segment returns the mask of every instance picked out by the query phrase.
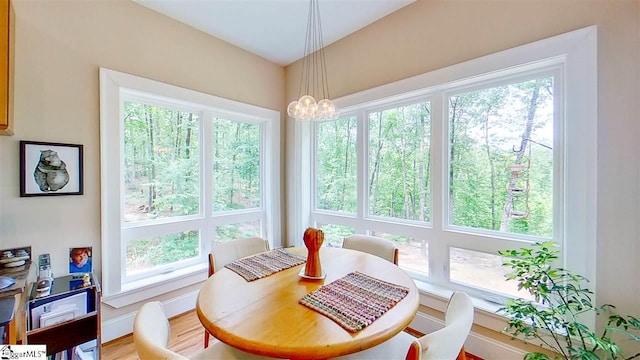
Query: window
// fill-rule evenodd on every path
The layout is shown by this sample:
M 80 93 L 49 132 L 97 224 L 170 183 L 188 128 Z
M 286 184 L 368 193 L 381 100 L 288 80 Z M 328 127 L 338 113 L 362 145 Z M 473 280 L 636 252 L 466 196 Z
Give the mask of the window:
M 554 76 L 533 75 L 524 80 L 514 80 L 502 85 L 488 85 L 476 90 L 462 93 L 456 92 L 448 96 L 448 160 L 449 164 L 448 181 L 449 225 L 475 229 L 481 229 L 513 234 L 526 234 L 549 239 L 553 232 L 553 162 L 554 114 L 563 108 L 563 104 L 554 101 Z M 554 103 L 559 105 L 560 109 L 554 109 Z
M 172 109 L 170 103 L 163 106 L 152 105 L 139 98 L 123 96 L 123 138 L 124 143 L 123 160 L 124 164 L 123 179 L 123 218 L 122 231 L 126 256 L 125 282 L 136 280 L 162 270 L 167 270 L 182 264 L 193 264 L 201 261 L 200 227 L 187 219 L 200 213 L 200 165 L 199 118 L 197 113 Z M 163 224 L 172 223 L 177 227 L 152 233 L 153 229 L 160 227 L 159 222 Z
M 316 146 L 317 150 L 316 155 L 316 202 L 318 210 L 329 210 L 350 213 L 355 213 L 357 204 L 356 191 L 356 176 L 357 172 L 356 165 L 356 134 L 357 126 L 355 117 L 351 116 L 339 119 L 331 122 L 319 123 L 316 129 L 318 134 Z
M 215 97 L 101 68 L 101 131 L 103 222 L 103 282 L 106 301 L 117 307 L 126 304 L 121 295 L 146 289 L 146 297 L 157 295 L 149 286 L 163 284 L 162 291 L 185 286 L 206 278 L 207 256 L 211 245 L 243 237 L 262 236 L 272 241 L 279 238 L 279 198 L 278 183 L 279 113 Z
M 596 124 L 595 97 L 595 31 L 593 27 L 576 31 L 376 88 L 338 100 L 343 112 L 340 119 L 310 124 L 296 123 L 300 135 L 308 131 L 310 141 L 298 140 L 299 154 L 309 153 L 312 181 L 299 185 L 293 209 L 309 216 L 301 216 L 301 226 L 318 226 L 326 232 L 329 246 L 341 246 L 342 238 L 353 233 L 364 233 L 391 239 L 399 248 L 399 264 L 415 278 L 452 290 L 459 289 L 493 300 L 499 297 L 526 296 L 513 284 L 506 282 L 498 250 L 521 247 L 534 242 L 551 239 L 558 243 L 565 254 L 562 265 L 593 279 L 593 271 L 584 264 L 584 257 L 593 259 L 595 248 L 594 226 L 595 170 L 589 161 L 595 157 Z M 301 172 L 305 169 L 303 156 L 293 166 Z
M 367 121 L 368 129 L 368 185 L 366 186 L 368 194 L 368 215 L 374 217 L 383 217 L 424 222 L 429 221 L 430 206 L 429 171 L 430 103 L 425 101 L 369 112 Z

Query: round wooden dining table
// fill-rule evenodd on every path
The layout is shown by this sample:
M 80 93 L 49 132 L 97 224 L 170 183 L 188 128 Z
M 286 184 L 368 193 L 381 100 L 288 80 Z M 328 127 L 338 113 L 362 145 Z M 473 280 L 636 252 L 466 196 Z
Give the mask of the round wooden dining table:
M 419 294 L 415 284 L 405 271 L 392 263 L 371 254 L 348 249 L 323 247 L 320 251 L 321 266 L 326 277 L 321 280 L 305 279 L 298 274 L 305 265 L 299 265 L 250 282 L 227 268 L 221 269 L 205 281 L 198 295 L 196 308 L 198 317 L 205 328 L 216 338 L 229 345 L 251 353 L 285 359 L 323 359 L 357 352 L 381 343 L 403 330 L 412 320 L 417 312 L 419 303 Z M 328 317 L 299 303 L 299 299 L 320 287 L 355 271 L 365 274 L 390 283 L 406 287 L 410 290 L 405 297 L 379 318 L 358 332 L 349 332 Z M 290 248 L 289 251 L 306 256 L 307 248 Z

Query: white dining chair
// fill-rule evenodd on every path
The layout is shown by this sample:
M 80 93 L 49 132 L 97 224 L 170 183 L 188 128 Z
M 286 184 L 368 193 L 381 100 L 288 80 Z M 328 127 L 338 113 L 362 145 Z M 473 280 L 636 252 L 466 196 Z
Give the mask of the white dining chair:
M 471 299 L 465 292 L 454 292 L 449 300 L 445 314 L 445 326 L 441 329 L 417 338 L 403 331 L 389 340 L 369 349 L 349 355 L 334 358 L 334 360 L 361 360 L 380 359 L 391 360 L 395 359 L 418 360 L 456 360 L 461 353 L 461 358 L 464 358 L 463 346 L 473 324 L 474 310 Z
M 246 359 L 247 360 L 265 360 L 270 358 L 248 353 L 229 346 L 217 340 L 211 343 L 209 347 L 194 354 L 186 357 L 167 348 L 167 346 L 170 336 L 170 325 L 163 308 L 163 305 L 158 301 L 153 301 L 144 304 L 137 313 L 134 322 L 133 335 L 135 347 L 140 360 L 161 360 L 165 359 L 178 360 L 213 360 L 217 359 L 232 360 Z
M 212 246 L 211 251 L 209 254 L 209 276 L 211 276 L 226 265 L 238 259 L 270 250 L 270 246 L 268 241 L 259 237 L 253 237 L 234 240 Z M 205 329 L 204 338 L 204 346 L 206 349 L 209 345 L 209 340 L 210 334 Z
M 398 263 L 398 249 L 393 241 L 379 237 L 360 234 L 354 234 L 344 238 L 342 247 L 369 253 L 387 260 L 397 265 Z
M 234 240 L 212 246 L 209 256 L 209 277 L 226 265 L 236 260 L 241 258 L 270 250 L 269 242 L 263 238 L 257 237 L 253 237 Z

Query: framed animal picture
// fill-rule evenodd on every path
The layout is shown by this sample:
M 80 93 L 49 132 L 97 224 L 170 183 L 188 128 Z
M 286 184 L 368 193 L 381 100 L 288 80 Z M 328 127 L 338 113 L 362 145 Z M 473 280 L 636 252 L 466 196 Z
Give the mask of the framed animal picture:
M 63 195 L 83 195 L 83 145 L 28 141 L 20 140 L 20 197 Z

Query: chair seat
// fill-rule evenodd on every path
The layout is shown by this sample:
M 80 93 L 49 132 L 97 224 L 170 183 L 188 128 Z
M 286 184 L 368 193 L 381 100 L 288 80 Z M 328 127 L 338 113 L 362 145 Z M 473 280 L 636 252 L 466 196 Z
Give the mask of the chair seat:
M 227 345 L 217 340 L 212 339 L 208 345 L 210 346 L 199 352 L 189 356 L 189 360 L 265 360 L 269 359 L 274 360 L 274 358 L 266 357 L 245 352 Z
M 404 360 L 413 341 L 417 341 L 415 337 L 403 331 L 390 339 L 372 348 L 355 353 L 335 358 L 332 359 L 337 360 L 396 360 L 394 359 Z

